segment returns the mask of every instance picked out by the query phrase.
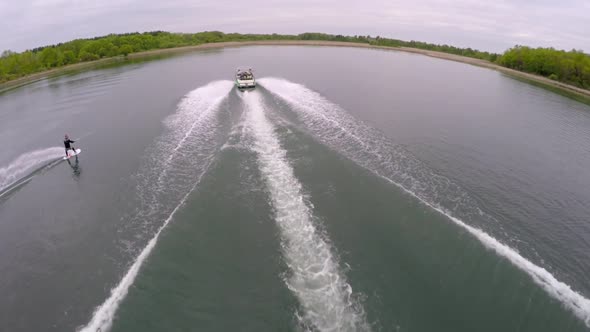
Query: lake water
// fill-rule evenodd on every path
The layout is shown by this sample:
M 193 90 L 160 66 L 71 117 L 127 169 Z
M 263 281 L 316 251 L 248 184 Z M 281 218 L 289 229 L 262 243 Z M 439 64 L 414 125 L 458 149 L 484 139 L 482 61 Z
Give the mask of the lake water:
M 330 47 L 258 46 L 203 51 L 51 78 L 0 94 L 0 279 L 0 331 L 581 331 L 589 330 L 590 319 L 590 107 L 488 69 L 402 52 Z M 243 65 L 254 67 L 259 85 L 254 91 L 238 92 L 231 81 L 236 67 Z M 77 160 L 64 161 L 61 139 L 68 132 L 82 152 Z

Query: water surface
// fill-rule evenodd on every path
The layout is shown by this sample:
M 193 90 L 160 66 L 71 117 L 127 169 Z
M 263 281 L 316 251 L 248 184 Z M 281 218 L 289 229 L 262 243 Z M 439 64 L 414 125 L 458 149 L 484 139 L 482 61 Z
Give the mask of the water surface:
M 590 107 L 490 70 L 414 54 L 368 49 L 291 46 L 258 46 L 205 51 L 51 78 L 0 94 L 0 139 L 5 142 L 0 157 L 0 330 L 13 331 L 160 331 L 164 330 L 479 331 L 586 331 L 590 323 L 590 189 Z M 251 65 L 260 81 L 257 90 L 239 93 L 230 82 L 235 67 Z M 83 150 L 77 161 L 62 161 L 61 139 L 65 133 L 80 140 L 74 144 Z

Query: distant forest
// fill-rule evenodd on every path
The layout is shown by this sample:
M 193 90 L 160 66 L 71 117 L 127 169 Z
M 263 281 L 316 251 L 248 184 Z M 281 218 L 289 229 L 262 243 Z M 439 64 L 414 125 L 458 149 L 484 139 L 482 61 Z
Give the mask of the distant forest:
M 153 50 L 220 42 L 239 41 L 292 40 L 342 41 L 392 47 L 408 47 L 436 51 L 480 59 L 518 70 L 536 74 L 590 90 L 590 56 L 581 51 L 573 50 L 568 52 L 549 48 L 533 48 L 517 46 L 506 51 L 501 55 L 468 48 L 460 48 L 447 45 L 440 45 L 414 41 L 405 41 L 381 37 L 332 35 L 319 33 L 305 33 L 297 35 L 263 34 L 245 34 L 214 32 L 203 32 L 191 34 L 155 31 L 143 33 L 114 34 L 88 39 L 79 39 L 55 45 L 41 47 L 19 53 L 4 51 L 0 57 L 0 83 L 26 76 L 35 73 L 72 64 L 119 56 L 126 56 L 131 53 Z
M 581 50 L 562 51 L 551 48 L 532 48 L 524 46 L 517 46 L 504 52 L 502 56 L 498 58 L 496 62 L 500 65 L 517 70 L 547 77 L 553 80 L 559 81 L 586 89 L 590 89 L 590 56 Z

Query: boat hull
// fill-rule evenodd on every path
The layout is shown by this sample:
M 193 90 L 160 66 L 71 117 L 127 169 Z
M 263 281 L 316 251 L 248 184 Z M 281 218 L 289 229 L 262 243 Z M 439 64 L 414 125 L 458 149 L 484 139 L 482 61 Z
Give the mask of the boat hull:
M 254 80 L 236 80 L 235 83 L 236 87 L 241 90 L 246 89 L 252 89 L 256 87 L 256 81 Z

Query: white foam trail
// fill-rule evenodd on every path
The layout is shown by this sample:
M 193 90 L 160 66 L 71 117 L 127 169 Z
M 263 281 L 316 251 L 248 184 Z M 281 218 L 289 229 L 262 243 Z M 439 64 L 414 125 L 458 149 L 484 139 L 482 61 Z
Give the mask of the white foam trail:
M 451 189 L 451 200 L 444 203 L 455 203 L 460 209 L 462 205 L 471 204 L 469 198 L 451 183 L 443 178 L 424 169 L 417 160 L 412 160 L 407 156 L 397 152 L 396 147 L 384 142 L 385 138 L 350 116 L 346 112 L 317 93 L 302 85 L 275 78 L 259 79 L 260 84 L 287 103 L 304 123 L 320 141 L 403 190 L 434 210 L 444 215 L 476 237 L 485 247 L 492 250 L 529 275 L 535 283 L 545 290 L 548 294 L 562 303 L 590 328 L 590 300 L 581 295 L 566 284 L 556 279 L 550 272 L 526 259 L 517 252 L 480 229 L 469 225 L 456 216 L 449 208 L 445 208 L 439 197 L 431 196 L 431 192 Z M 433 176 L 438 177 L 435 182 L 426 183 L 403 168 L 416 168 L 428 178 Z
M 202 128 L 205 122 L 211 122 L 213 113 L 218 109 L 222 101 L 226 99 L 233 85 L 231 81 L 214 81 L 203 87 L 194 90 L 185 96 L 178 106 L 178 112 L 170 116 L 164 121 L 168 128 L 172 129 L 169 136 L 161 148 L 167 152 L 167 157 L 164 163 L 164 170 L 158 178 L 158 183 L 161 184 L 162 179 L 166 174 L 167 166 L 175 156 L 179 149 L 184 146 L 187 141 L 193 134 L 196 128 Z
M 158 176 L 146 176 L 146 181 L 161 181 L 169 169 L 170 157 L 163 159 L 162 153 L 167 156 L 173 152 L 177 153 L 187 145 L 207 145 L 215 129 L 212 118 L 223 100 L 229 93 L 233 85 L 231 81 L 216 81 L 191 92 L 179 103 L 177 113 L 167 119 L 170 132 L 161 137 L 155 149 L 151 152 L 157 154 L 153 159 L 165 162 L 146 166 L 162 173 Z M 79 330 L 83 332 L 104 332 L 110 329 L 116 312 L 121 302 L 125 298 L 141 267 L 155 246 L 161 233 L 197 186 L 213 162 L 214 148 L 207 147 L 202 150 L 197 148 L 189 151 L 208 156 L 196 156 L 190 155 L 184 160 L 179 158 L 178 163 L 197 171 L 197 173 L 191 172 L 184 169 L 174 176 L 182 177 L 182 187 L 175 189 L 174 194 L 181 194 L 179 203 L 175 206 L 137 257 L 118 285 L 112 289 L 110 295 L 103 304 L 97 307 L 90 322 Z M 169 199 L 175 197 L 168 191 L 152 193 L 145 205 L 149 205 L 152 199 L 157 199 L 164 195 Z M 137 195 L 144 195 L 146 191 L 154 191 L 153 187 L 145 187 L 145 184 L 141 184 Z M 143 213 L 139 213 L 139 217 L 143 217 Z M 192 142 L 199 139 L 203 141 Z
M 90 322 L 79 331 L 82 332 L 104 332 L 110 330 L 114 316 L 118 308 L 121 301 L 126 297 L 129 288 L 133 283 L 141 267 L 155 246 L 162 231 L 169 223 L 179 209 L 185 202 L 188 197 L 197 186 L 205 172 L 204 171 L 191 189 L 182 199 L 169 216 L 160 227 L 152 238 L 136 259 L 123 278 L 116 287 L 111 290 L 111 294 L 103 304 L 96 309 Z
M 170 212 L 172 208 L 161 202 L 178 201 L 190 187 L 194 178 L 201 172 L 201 168 L 216 151 L 215 133 L 218 132 L 219 123 L 217 115 L 222 104 L 227 98 L 233 86 L 232 81 L 215 81 L 190 92 L 178 103 L 177 112 L 164 119 L 164 123 L 167 128 L 164 134 L 149 148 L 141 168 L 137 175 L 139 182 L 137 192 L 139 200 L 139 209 L 137 215 L 130 217 L 131 221 L 125 227 L 140 227 L 149 234 L 153 234 L 156 230 L 153 226 L 165 219 Z M 135 229 L 132 233 L 138 233 Z
M 267 185 L 276 214 L 275 218 L 281 232 L 283 252 L 291 274 L 285 281 L 288 287 L 297 297 L 303 308 L 304 312 L 301 318 L 304 325 L 320 331 L 363 331 L 370 330 L 361 307 L 354 298 L 351 288 L 340 271 L 330 246 L 317 231 L 312 222 L 312 212 L 305 202 L 301 185 L 296 178 L 286 156 L 286 151 L 282 148 L 272 125 L 265 115 L 259 92 L 245 92 L 243 98 L 246 105 L 247 117 L 247 124 L 254 138 L 253 149 L 258 155 L 259 167 Z
M 56 160 L 65 155 L 65 148 L 55 147 L 28 152 L 19 156 L 8 165 L 0 169 L 0 192 L 7 188 L 10 185 L 47 163 Z

